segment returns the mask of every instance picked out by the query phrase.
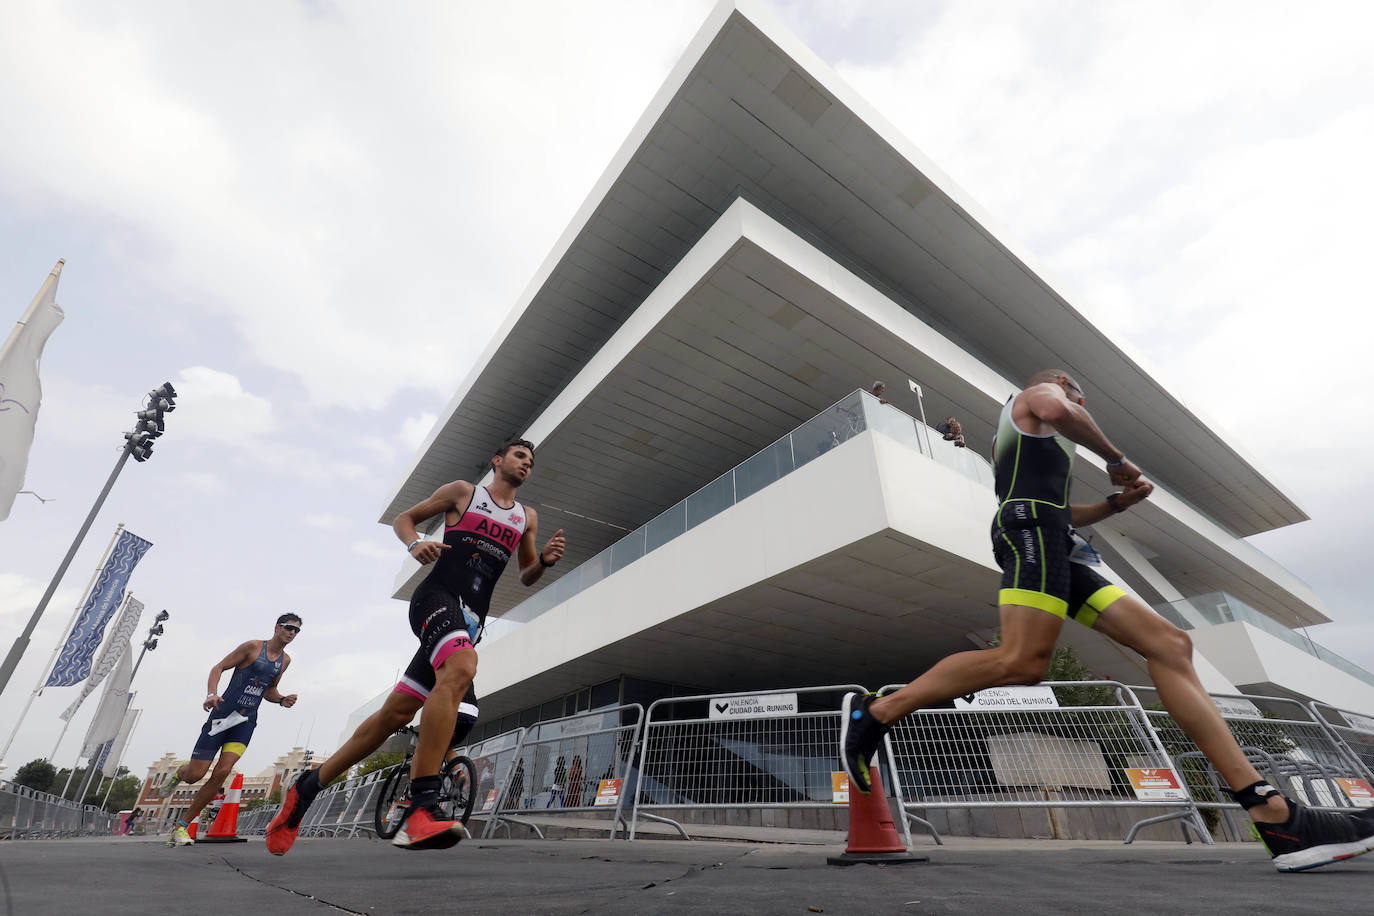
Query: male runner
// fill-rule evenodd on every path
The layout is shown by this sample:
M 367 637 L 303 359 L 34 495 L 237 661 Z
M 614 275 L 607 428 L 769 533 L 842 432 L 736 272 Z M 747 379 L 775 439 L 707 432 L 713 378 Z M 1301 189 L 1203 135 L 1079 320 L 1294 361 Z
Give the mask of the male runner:
M 449 848 L 465 833 L 461 822 L 447 820 L 437 807 L 440 765 L 454 733 L 462 698 L 476 703 L 470 691 L 478 662 L 473 641 L 486 616 L 494 586 L 513 553 L 518 552 L 521 584 L 531 586 L 563 556 L 565 542 L 561 528 L 536 552 L 537 514 L 515 500 L 516 491 L 533 470 L 534 445 L 522 439 L 504 443 L 492 456 L 493 480 L 487 487 L 458 480 L 439 488 L 432 497 L 399 514 L 392 526 L 409 553 L 422 564 L 436 564 L 411 597 L 409 620 L 421 645 L 381 709 L 362 722 L 347 742 L 318 768 L 304 773 L 291 788 L 265 836 L 269 852 L 283 856 L 295 841 L 303 815 L 321 788 L 373 752 L 423 708 L 417 748 L 412 760 L 411 801 L 392 844 L 407 849 Z M 443 542 L 418 537 L 415 527 L 442 512 L 445 522 Z
M 193 783 L 201 779 L 218 753 L 211 776 L 200 788 L 183 816 L 173 827 L 166 846 L 184 846 L 196 842 L 187 832 L 187 827 L 209 803 L 246 749 L 256 725 L 259 704 L 263 699 L 290 708 L 296 703 L 297 695 L 281 695 L 278 685 L 291 660 L 284 650 L 300 631 L 301 617 L 288 613 L 279 616 L 271 639 L 246 641 L 210 669 L 203 708 L 210 713 L 187 763 L 183 764 L 159 790 L 159 797 L 168 797 L 182 781 Z M 221 673 L 235 669 L 224 695 L 217 693 Z
M 1027 388 L 1009 400 L 1002 410 L 993 447 L 998 508 L 992 527 L 993 549 L 1003 573 L 999 602 L 1002 640 L 998 647 L 949 655 L 908 685 L 886 696 L 848 694 L 843 701 L 840 739 L 842 764 L 858 792 L 870 793 L 869 763 L 892 724 L 910 712 L 993 686 L 1039 683 L 1043 678 L 1065 618 L 1069 616 L 1143 655 L 1165 708 L 1229 783 L 1231 795 L 1250 815 L 1279 872 L 1300 871 L 1332 863 L 1374 849 L 1374 821 L 1351 814 L 1313 810 L 1290 800 L 1262 780 L 1245 756 L 1195 673 L 1189 636 L 1083 564 L 1070 562 L 1071 528 L 1089 526 L 1146 499 L 1154 489 L 1130 460 L 1106 438 L 1085 408 L 1083 388 L 1062 370 L 1045 370 L 1032 377 Z M 1111 482 L 1125 488 L 1097 504 L 1070 505 L 1069 491 L 1076 442 L 1105 459 Z

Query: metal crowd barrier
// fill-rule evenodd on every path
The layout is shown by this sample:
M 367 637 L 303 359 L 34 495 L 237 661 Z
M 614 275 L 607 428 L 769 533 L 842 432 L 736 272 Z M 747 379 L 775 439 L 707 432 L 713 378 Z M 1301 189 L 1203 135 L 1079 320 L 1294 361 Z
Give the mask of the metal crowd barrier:
M 477 783 L 474 793 L 474 814 L 485 819 L 483 837 L 490 836 L 501 823 L 498 810 L 509 806 L 506 794 L 512 787 L 509 780 L 514 771 L 520 744 L 527 729 L 520 727 L 468 746 L 458 748 L 458 753 L 473 760 Z
M 857 685 L 831 685 L 745 694 L 720 694 L 659 699 L 647 708 L 633 704 L 537 723 L 458 750 L 474 760 L 477 777 L 474 814 L 485 819 L 484 838 L 520 822 L 542 837 L 539 824 L 548 816 L 606 814 L 614 839 L 631 803 L 627 838 L 634 839 L 641 818 L 666 823 L 691 839 L 680 821 L 652 813 L 744 809 L 746 822 L 780 827 L 788 809 L 837 809 L 839 705 L 844 693 L 865 690 Z M 970 820 L 985 809 L 1041 809 L 1052 834 L 1063 835 L 1062 821 L 1077 809 L 1116 809 L 1128 844 L 1145 825 L 1175 821 L 1211 844 L 1201 809 L 1219 812 L 1239 840 L 1239 828 L 1228 819 L 1240 810 L 1224 791 L 1221 777 L 1158 701 L 1156 689 L 1101 682 L 1047 682 L 1059 707 L 918 710 L 892 729 L 877 762 L 900 810 L 907 844 L 912 823 L 925 826 L 939 843 L 937 830 L 914 812 L 965 809 Z M 1226 724 L 1262 776 L 1302 803 L 1329 808 L 1374 807 L 1374 718 L 1319 703 L 1250 695 L 1212 695 Z M 52 837 L 113 832 L 115 816 L 22 787 L 0 785 L 0 838 Z M 373 811 L 389 768 L 338 783 L 322 791 L 302 822 L 303 837 L 373 835 Z M 262 835 L 280 806 L 268 805 L 240 814 L 239 835 Z M 1134 819 L 1150 809 L 1165 809 L 1161 815 Z
M 1374 781 L 1374 717 L 1313 701 L 1307 704 L 1315 719 L 1327 728 L 1330 733 L 1347 749 L 1353 761 L 1358 767 L 1363 778 Z
M 634 758 L 645 713 L 641 704 L 630 704 L 542 722 L 523 730 L 515 749 L 502 787 L 494 787 L 478 797 L 479 807 L 489 815 L 483 835 L 490 838 L 503 825 L 509 834 L 509 823 L 520 823 L 532 829 L 542 839 L 544 835 L 534 817 L 544 819 L 552 815 L 611 814 L 609 838 L 614 838 L 621 824 L 626 795 L 633 780 Z M 500 801 L 499 805 L 484 804 L 489 796 Z M 481 774 L 482 765 L 473 760 Z
M 1186 792 L 1161 790 L 1162 771 L 1175 769 L 1169 753 L 1151 728 L 1145 712 L 1130 688 L 1113 682 L 1044 682 L 1041 686 L 1051 688 L 1059 707 L 991 709 L 922 709 L 906 717 L 889 732 L 886 741 L 888 768 L 895 776 L 893 789 L 909 819 L 915 810 L 946 809 L 981 809 L 1006 808 L 1047 808 L 1047 827 L 1056 837 L 1065 832 L 1069 808 L 1123 808 L 1130 818 L 1142 808 L 1172 808 L 1171 812 L 1135 821 L 1125 835 L 1128 844 L 1144 826 L 1173 820 L 1194 831 L 1206 844 L 1213 842 L 1192 799 Z M 1130 782 L 1132 769 L 1142 785 Z M 883 693 L 904 685 L 888 685 Z
M 680 822 L 649 813 L 646 809 L 669 810 L 835 808 L 834 774 L 838 769 L 839 706 L 844 693 L 864 690 L 855 684 L 771 690 L 754 694 L 721 694 L 659 699 L 650 705 L 646 718 L 629 835 L 634 840 L 640 817 L 673 825 L 686 839 L 691 837 Z M 754 704 L 745 703 L 746 698 L 762 701 Z
M 1369 778 L 1354 753 L 1311 706 L 1289 698 L 1247 695 L 1211 694 L 1232 734 L 1260 775 L 1295 800 L 1313 807 L 1341 809 L 1355 807 L 1346 781 Z M 1212 765 L 1159 703 L 1153 687 L 1131 688 L 1147 701 L 1147 715 L 1162 741 L 1180 761 L 1184 779 L 1198 807 L 1240 811 L 1239 807 L 1223 790 L 1223 782 Z
M 108 835 L 114 832 L 115 816 L 97 806 L 83 805 L 23 786 L 6 783 L 0 790 L 0 839 L 22 839 L 55 838 L 83 835 Z
M 317 796 L 302 821 L 300 835 L 310 837 L 337 837 L 341 835 L 355 837 L 362 833 L 375 834 L 374 808 L 376 797 L 391 768 L 385 768 L 339 782 L 327 788 Z
M 280 808 L 280 805 L 264 805 L 249 811 L 243 812 L 239 816 L 237 832 L 239 836 L 264 836 L 268 826 Z

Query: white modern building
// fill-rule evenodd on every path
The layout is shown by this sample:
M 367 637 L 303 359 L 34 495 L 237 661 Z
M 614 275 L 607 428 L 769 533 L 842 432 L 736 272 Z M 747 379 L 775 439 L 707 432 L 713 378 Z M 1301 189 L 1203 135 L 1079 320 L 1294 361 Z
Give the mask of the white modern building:
M 1000 405 L 1038 368 L 1063 367 L 1084 383 L 1100 425 L 1159 486 L 1152 500 L 1092 531 L 1112 578 L 1193 633 L 1202 675 L 1211 691 L 1304 697 L 1374 714 L 1374 676 L 1310 643 L 1303 629 L 1331 619 L 1319 596 L 1244 538 L 1306 518 L 1289 493 L 1075 308 L 1056 283 L 959 188 L 756 3 L 741 0 L 715 8 L 439 420 L 383 511 L 383 523 L 454 478 L 479 479 L 494 445 L 516 433 L 537 442 L 537 471 L 520 497 L 538 510 L 543 535 L 565 528 L 569 551 L 533 591 L 504 576 L 491 613 L 515 624 L 480 647 L 481 736 L 572 711 L 690 692 L 726 692 L 854 682 L 873 687 L 909 679 L 947 653 L 982 644 L 995 631 L 998 580 L 987 533 L 995 502 L 986 456 Z M 1149 680 L 1139 658 L 1070 622 L 1064 636 L 1096 673 L 1135 684 Z M 1101 461 L 1080 451 L 1076 500 L 1098 500 L 1110 489 Z M 927 427 L 952 414 L 960 418 L 970 449 L 956 450 Z M 425 573 L 409 560 L 396 578 L 394 597 L 405 600 Z M 857 393 L 884 379 L 891 405 Z

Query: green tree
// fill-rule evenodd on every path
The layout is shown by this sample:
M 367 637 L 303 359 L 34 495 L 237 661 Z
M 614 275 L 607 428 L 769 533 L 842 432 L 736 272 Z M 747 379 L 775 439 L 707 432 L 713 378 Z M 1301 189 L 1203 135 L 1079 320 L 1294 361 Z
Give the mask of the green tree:
M 364 759 L 358 768 L 356 775 L 361 776 L 379 770 L 388 768 L 403 763 L 406 754 L 398 751 L 379 751 Z
M 49 791 L 66 799 L 73 799 L 78 791 L 86 773 L 86 768 L 78 767 L 74 770 L 65 767 L 57 770 L 52 787 Z
M 127 770 L 121 767 L 119 776 L 113 780 L 113 787 L 110 780 L 103 780 L 97 791 L 87 797 L 86 804 L 102 805 L 106 811 L 115 812 L 133 808 L 138 798 L 141 787 L 141 780 L 131 775 L 127 775 Z
M 55 780 L 57 771 L 51 763 L 44 759 L 39 758 L 28 762 L 19 768 L 13 780 L 16 784 L 28 787 L 41 792 L 49 792 Z

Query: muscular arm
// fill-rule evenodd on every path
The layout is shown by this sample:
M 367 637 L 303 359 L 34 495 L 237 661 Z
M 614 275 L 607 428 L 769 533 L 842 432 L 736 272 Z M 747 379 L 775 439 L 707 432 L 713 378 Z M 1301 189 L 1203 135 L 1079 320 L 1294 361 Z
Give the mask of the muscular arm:
M 1108 462 L 1124 461 L 1124 452 L 1109 441 L 1086 408 L 1067 399 L 1059 386 L 1052 383 L 1044 383 L 1029 388 L 1018 397 L 1018 402 L 1014 407 L 1014 418 L 1019 421 L 1031 420 L 1024 426 L 1049 427 L 1066 438 L 1093 451 Z M 1113 483 L 1121 484 L 1139 477 L 1141 470 L 1127 460 L 1123 465 L 1108 468 L 1109 476 Z M 1015 416 L 1024 412 L 1025 416 Z
M 278 689 L 278 685 L 290 664 L 291 660 L 290 655 L 285 655 L 283 659 L 283 665 L 277 676 L 263 693 L 264 701 L 278 703 L 287 708 L 293 706 L 297 698 L 296 694 L 282 695 Z
M 521 583 L 527 587 L 533 585 L 542 577 L 545 567 L 540 561 L 541 555 L 548 564 L 556 563 L 563 555 L 565 544 L 562 528 L 558 530 L 549 540 L 542 551 L 536 552 L 535 546 L 538 534 L 538 519 L 535 510 L 526 505 L 527 522 L 525 531 L 518 546 L 518 558 Z
M 466 481 L 455 481 L 441 487 L 429 498 L 399 514 L 393 522 L 393 529 L 404 545 L 409 545 L 418 539 L 417 525 L 437 515 L 457 510 L 458 506 L 466 506 L 471 499 L 474 487 Z M 412 556 L 422 564 L 433 563 L 447 546 L 437 541 L 424 541 L 412 551 Z
M 1125 484 L 1126 488 L 1115 496 L 1116 510 L 1106 500 L 1090 504 L 1074 504 L 1070 506 L 1072 527 L 1078 528 L 1090 526 L 1120 511 L 1124 511 L 1149 497 L 1154 488 L 1153 484 L 1140 477 Z

